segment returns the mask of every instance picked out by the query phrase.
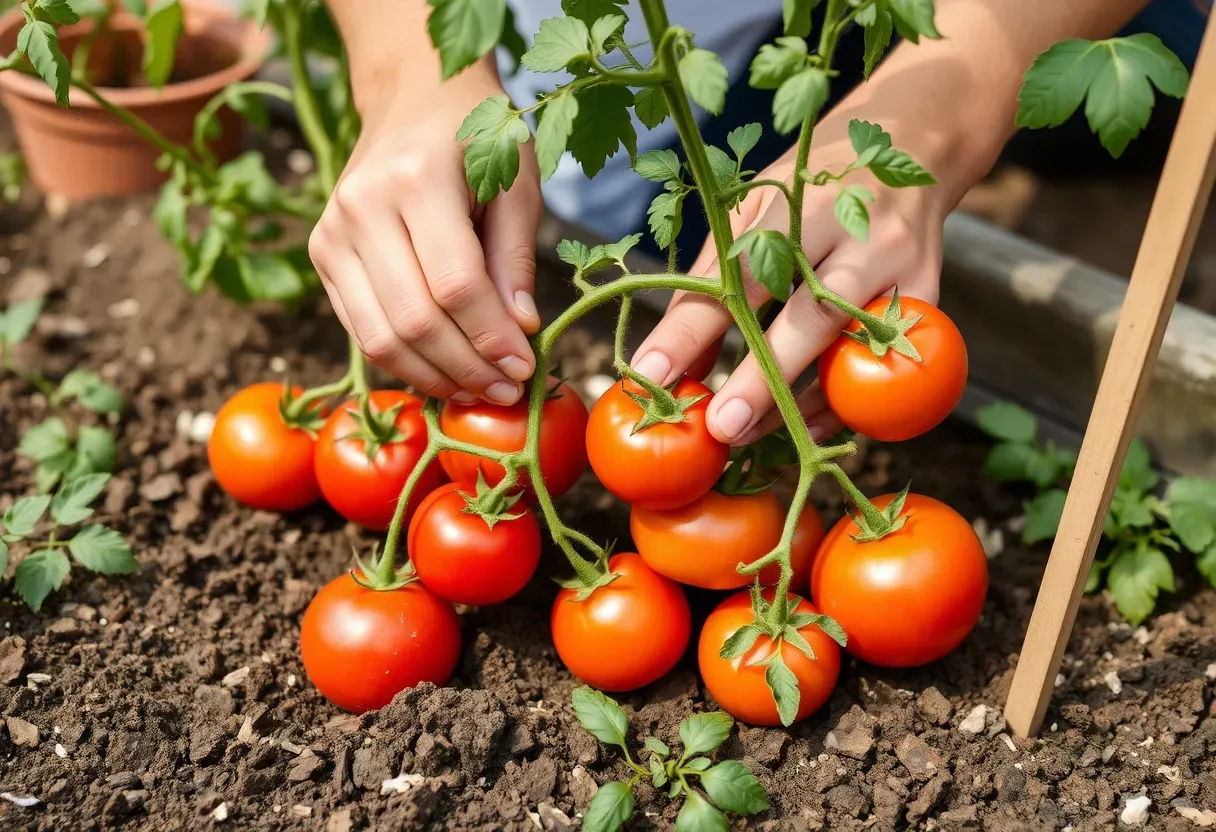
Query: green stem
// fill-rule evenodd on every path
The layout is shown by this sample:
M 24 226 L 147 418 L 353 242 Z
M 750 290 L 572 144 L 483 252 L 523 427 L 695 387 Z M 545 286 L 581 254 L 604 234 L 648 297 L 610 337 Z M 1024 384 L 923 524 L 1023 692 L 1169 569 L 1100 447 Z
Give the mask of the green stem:
M 733 201 L 734 197 L 760 187 L 774 187 L 780 189 L 788 201 L 792 203 L 793 199 L 791 190 L 788 184 L 782 181 L 773 179 L 754 179 L 720 190 L 717 197 L 722 204 L 728 204 Z
M 647 391 L 655 403 L 657 411 L 662 415 L 668 415 L 676 413 L 677 405 L 674 395 L 660 385 L 633 370 L 625 357 L 627 337 L 632 308 L 632 294 L 626 294 L 621 297 L 621 304 L 615 336 L 614 349 L 614 367 L 619 375 L 629 379 Z
M 838 482 L 843 490 L 860 512 L 871 528 L 877 531 L 891 526 L 885 515 L 861 492 L 839 465 L 832 463 L 823 466 L 822 470 L 831 474 Z
M 356 340 L 352 337 L 348 337 L 348 349 L 349 353 L 347 377 L 350 381 L 352 394 L 359 397 L 367 395 L 369 391 L 366 366 L 366 360 Z
M 397 568 L 396 563 L 396 552 L 402 524 L 411 496 L 423 474 L 436 459 L 438 454 L 438 449 L 432 434 L 428 431 L 428 445 L 411 472 L 399 495 L 392 520 L 386 534 L 384 550 L 377 567 L 377 574 L 374 579 L 376 585 L 389 586 L 395 581 Z M 434 400 L 429 399 L 423 409 L 433 406 Z
M 597 76 L 612 84 L 622 85 L 634 87 L 655 86 L 666 80 L 668 74 L 665 66 L 657 66 L 642 70 L 622 70 L 605 67 L 597 58 L 593 58 L 591 64 Z
M 301 130 L 308 142 L 317 160 L 319 180 L 326 194 L 331 193 L 336 185 L 337 179 L 336 161 L 332 139 L 327 133 L 313 89 L 311 76 L 308 70 L 302 37 L 303 8 L 300 0 L 288 0 L 283 7 L 284 34 L 293 82 L 294 102 Z
M 292 90 L 281 84 L 265 81 L 250 81 L 232 84 L 211 98 L 199 113 L 195 120 L 195 125 L 201 125 L 213 118 L 220 108 L 226 105 L 232 96 L 247 94 L 254 94 L 270 96 L 292 104 L 294 99 Z M 201 131 L 197 129 L 194 135 L 194 150 L 202 157 L 210 159 L 214 158 L 207 147 Z
M 862 309 L 826 287 L 817 277 L 801 247 L 795 247 L 796 262 L 806 284 L 817 302 L 828 302 L 858 321 L 879 341 L 890 344 L 899 334 L 895 327 L 876 316 Z
M 612 39 L 612 43 L 616 45 L 620 50 L 630 65 L 637 70 L 642 71 L 646 69 L 634 56 L 630 48 L 621 36 L 617 35 Z

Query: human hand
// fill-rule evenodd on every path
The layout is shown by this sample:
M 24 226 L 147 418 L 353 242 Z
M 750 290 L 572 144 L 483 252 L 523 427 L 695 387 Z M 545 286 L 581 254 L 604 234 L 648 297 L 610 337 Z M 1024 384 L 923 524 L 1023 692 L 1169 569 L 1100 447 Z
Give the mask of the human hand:
M 522 382 L 530 377 L 536 364 L 526 335 L 537 331 L 540 322 L 533 297 L 536 235 L 542 209 L 538 170 L 531 143 L 520 147 L 520 171 L 512 188 L 485 206 L 478 206 L 467 185 L 461 145 L 454 138 L 466 115 L 488 96 L 503 93 L 492 68 L 476 66 L 424 95 L 403 91 L 377 97 L 363 114 L 363 130 L 358 145 L 309 241 L 309 251 L 337 315 L 371 362 L 397 375 L 425 394 L 469 403 L 479 397 L 501 405 L 513 404 L 522 394 Z

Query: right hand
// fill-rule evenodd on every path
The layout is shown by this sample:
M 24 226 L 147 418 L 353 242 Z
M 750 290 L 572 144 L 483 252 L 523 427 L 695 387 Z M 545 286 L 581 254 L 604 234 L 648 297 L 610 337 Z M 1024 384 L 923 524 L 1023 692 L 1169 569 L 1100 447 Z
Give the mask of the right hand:
M 478 206 L 466 183 L 462 147 L 454 138 L 465 116 L 485 98 L 503 92 L 492 70 L 477 65 L 422 97 L 399 86 L 364 109 L 362 135 L 309 241 L 309 252 L 338 317 L 371 362 L 393 373 L 426 395 L 467 402 L 479 397 L 503 406 L 517 401 L 536 364 L 526 335 L 537 331 L 540 323 L 533 296 L 536 236 L 542 209 L 538 169 L 531 143 L 520 147 L 520 170 L 513 187 L 486 206 Z

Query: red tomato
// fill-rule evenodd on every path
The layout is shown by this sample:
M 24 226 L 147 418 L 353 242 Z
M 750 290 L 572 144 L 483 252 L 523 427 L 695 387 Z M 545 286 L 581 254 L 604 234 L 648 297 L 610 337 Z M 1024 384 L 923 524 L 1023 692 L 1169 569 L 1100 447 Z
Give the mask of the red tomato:
M 301 626 L 301 655 L 308 677 L 325 697 L 343 709 L 359 713 L 385 706 L 400 691 L 424 682 L 445 685 L 454 671 L 460 654 L 460 624 L 453 606 L 416 581 L 396 590 L 378 591 L 360 586 L 349 573 L 328 582 L 315 596 L 306 611 Z
M 685 506 L 706 494 L 721 474 L 728 458 L 729 448 L 712 437 L 706 425 L 705 416 L 711 395 L 709 389 L 699 382 L 685 378 L 678 383 L 673 392 L 677 398 L 705 396 L 685 411 L 683 421 L 673 424 L 659 422 L 634 433 L 644 411 L 626 392 L 643 393 L 642 388 L 631 381 L 614 384 L 592 407 L 587 428 L 587 450 L 592 469 L 605 487 L 624 502 L 649 509 L 668 510 Z
M 966 384 L 968 369 L 967 351 L 962 336 L 951 320 L 936 307 L 914 298 L 901 297 L 900 302 L 904 319 L 920 313 L 924 316 L 906 334 L 923 360 L 918 362 L 891 349 L 880 360 L 868 347 L 842 334 L 819 357 L 819 380 L 828 405 L 847 426 L 858 433 L 886 442 L 904 441 L 924 433 L 942 422 L 959 402 Z M 890 302 L 890 298 L 879 298 L 869 304 L 865 310 L 881 318 Z M 848 331 L 858 332 L 862 327 L 855 319 L 848 327 Z
M 817 605 L 842 626 L 848 636 L 848 653 L 867 662 L 886 667 L 915 667 L 942 658 L 961 644 L 976 624 L 983 608 L 988 582 L 987 560 L 981 543 L 969 523 L 950 507 L 932 498 L 910 493 L 905 504 L 906 522 L 901 529 L 876 541 L 857 543 L 851 537 L 858 529 L 849 517 L 842 518 L 829 532 L 812 565 L 812 597 Z M 886 495 L 872 501 L 879 509 L 888 505 L 895 495 Z
M 370 461 L 367 456 L 365 440 L 359 437 L 358 400 L 345 401 L 326 421 L 318 435 L 315 458 L 315 473 L 322 493 L 331 506 L 347 519 L 374 531 L 385 531 L 390 525 L 401 490 L 427 446 L 427 431 L 420 400 L 404 391 L 378 390 L 370 393 L 370 406 L 374 415 L 402 405 L 393 425 L 400 434 L 399 440 L 382 445 Z M 433 463 L 422 475 L 412 494 L 405 517 L 407 521 L 422 500 L 443 481 L 441 467 Z
M 698 647 L 698 663 L 705 687 L 723 709 L 740 720 L 753 725 L 766 726 L 781 726 L 774 697 L 766 682 L 766 666 L 751 663 L 772 653 L 773 647 L 770 637 L 761 635 L 750 650 L 738 658 L 724 659 L 720 655 L 723 644 L 740 628 L 754 622 L 749 591 L 742 591 L 728 597 L 709 615 L 702 629 Z M 839 646 L 817 625 L 811 624 L 798 630 L 809 643 L 816 657 L 813 661 L 796 648 L 783 641 L 780 655 L 798 681 L 800 699 L 795 721 L 804 719 L 826 703 L 838 679 L 841 660 Z M 805 599 L 801 599 L 793 612 L 814 614 L 820 612 Z M 771 602 L 775 591 L 770 587 L 764 591 L 764 597 Z
M 632 690 L 656 681 L 672 669 L 686 650 L 691 630 L 690 612 L 686 597 L 679 585 L 657 574 L 635 553 L 621 553 L 610 558 L 609 569 L 620 576 L 608 585 L 597 589 L 586 600 L 578 601 L 574 589 L 562 589 L 558 594 L 551 613 L 552 636 L 559 656 L 571 673 L 587 684 L 603 690 L 618 692 Z
M 540 528 L 533 512 L 521 504 L 512 507 L 491 527 L 483 517 L 465 511 L 470 506 L 458 484 L 448 484 L 434 491 L 420 507 L 409 527 L 408 550 L 418 577 L 431 590 L 450 601 L 470 605 L 485 605 L 499 603 L 516 594 L 531 578 L 539 562 L 541 546 Z
M 634 506 L 631 515 L 631 534 L 640 555 L 656 572 L 679 582 L 708 589 L 733 589 L 748 585 L 752 578 L 737 571 L 737 565 L 755 561 L 774 549 L 780 541 L 786 517 L 785 510 L 777 496 L 770 490 L 748 495 L 724 495 L 716 490 L 712 490 L 686 507 L 669 511 L 657 511 Z M 807 506 L 799 520 L 791 549 L 792 587 L 805 587 L 809 581 L 811 560 L 823 534 L 823 524 L 813 507 Z M 762 585 L 778 583 L 780 567 L 774 564 L 761 571 Z
M 546 401 L 542 410 L 539 448 L 541 470 L 545 485 L 551 496 L 559 496 L 571 488 L 586 470 L 587 456 L 583 438 L 588 417 L 586 407 L 573 389 L 568 384 L 561 384 Z M 441 430 L 450 438 L 505 452 L 522 450 L 526 442 L 528 403 L 526 399 L 508 407 L 481 402 L 466 406 L 447 404 L 440 414 Z M 475 486 L 479 464 L 489 485 L 496 485 L 505 474 L 502 466 L 469 454 L 445 450 L 440 455 L 440 462 L 450 478 L 455 482 L 471 487 Z M 527 483 L 526 477 L 521 471 L 521 481 Z
M 280 404 L 285 392 L 284 384 L 265 382 L 246 387 L 230 398 L 219 410 L 207 447 L 209 461 L 214 475 L 221 488 L 239 502 L 260 510 L 280 512 L 295 511 L 309 506 L 319 498 L 320 492 L 314 471 L 314 439 L 307 431 L 287 424 L 280 414 Z M 291 392 L 298 397 L 303 391 L 294 386 Z

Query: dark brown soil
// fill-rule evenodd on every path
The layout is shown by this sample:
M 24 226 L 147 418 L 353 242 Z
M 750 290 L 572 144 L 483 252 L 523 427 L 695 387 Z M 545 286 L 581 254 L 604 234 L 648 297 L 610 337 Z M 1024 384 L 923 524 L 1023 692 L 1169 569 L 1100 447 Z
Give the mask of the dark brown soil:
M 575 827 L 599 781 L 621 775 L 621 764 L 578 727 L 567 704 L 576 682 L 557 661 L 546 630 L 557 561 L 550 558 L 531 585 L 509 604 L 464 613 L 464 658 L 450 687 L 409 690 L 379 713 L 350 717 L 327 703 L 309 684 L 296 652 L 300 616 L 315 589 L 348 567 L 351 547 L 374 542 L 322 508 L 286 518 L 238 508 L 215 488 L 202 446 L 181 434 L 182 413 L 212 412 L 241 385 L 290 373 L 292 379 L 314 384 L 340 374 L 344 336 L 321 304 L 296 316 L 238 308 L 213 294 L 194 299 L 181 287 L 174 256 L 150 221 L 151 198 L 73 208 L 57 220 L 43 212 L 0 213 L 0 303 L 34 290 L 47 292 L 50 317 L 18 359 L 55 375 L 78 363 L 102 372 L 130 396 L 120 427 L 121 467 L 105 498 L 104 518 L 128 536 L 142 567 L 136 576 L 103 580 L 80 573 L 35 616 L 0 586 L 0 808 L 0 829 L 325 829 L 563 830 Z M 1146 793 L 1152 802 L 1146 828 L 1184 831 L 1216 810 L 1216 719 L 1210 715 L 1216 663 L 1216 594 L 1189 576 L 1148 628 L 1132 631 L 1102 598 L 1086 599 L 1042 740 L 1012 741 L 999 715 L 1046 555 L 1011 545 L 991 559 L 991 592 L 982 621 L 962 648 L 942 662 L 913 672 L 889 672 L 848 664 L 830 706 L 790 731 L 738 728 L 721 753 L 742 759 L 768 786 L 774 808 L 740 829 L 1114 829 L 1127 799 Z M 980 480 L 985 443 L 964 426 L 949 424 L 920 441 L 865 452 L 858 481 L 870 494 L 897 488 L 914 476 L 918 488 L 999 529 L 1019 512 L 1018 497 Z M 674 741 L 676 724 L 690 711 L 711 707 L 689 658 L 667 680 L 626 698 L 636 732 Z M 12 453 L 21 430 L 44 416 L 45 404 L 20 382 L 0 381 L 0 509 L 33 488 L 30 466 Z M 601 538 L 627 536 L 626 515 L 589 479 L 562 503 L 565 516 Z M 563 355 L 575 380 L 607 368 L 606 321 L 597 319 L 569 335 Z M 670 829 L 674 815 L 662 799 L 643 788 L 634 829 Z M 839 499 L 826 487 L 816 500 L 830 519 L 840 515 Z M 19 808 L 8 797 L 38 797 L 39 807 Z M 714 602 L 708 593 L 693 598 L 699 616 Z M 566 291 L 550 280 L 548 307 Z

